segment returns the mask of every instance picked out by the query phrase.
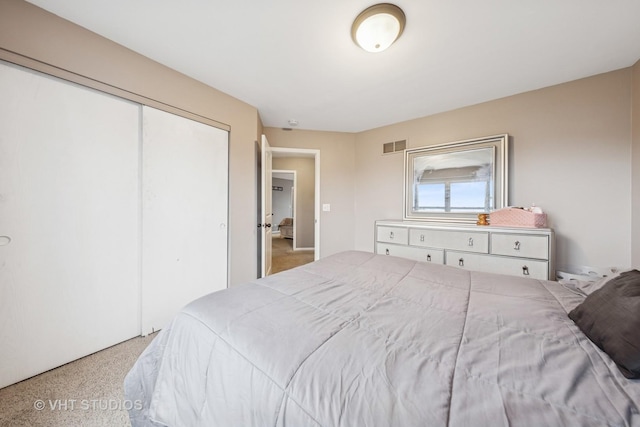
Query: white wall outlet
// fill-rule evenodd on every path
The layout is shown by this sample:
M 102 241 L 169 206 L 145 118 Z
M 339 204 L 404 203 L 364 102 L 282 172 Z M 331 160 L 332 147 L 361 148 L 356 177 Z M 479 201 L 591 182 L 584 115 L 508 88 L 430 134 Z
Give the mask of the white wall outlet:
M 331 209 L 331 205 L 329 204 L 323 204 L 322 206 L 322 210 L 325 212 L 330 212 Z

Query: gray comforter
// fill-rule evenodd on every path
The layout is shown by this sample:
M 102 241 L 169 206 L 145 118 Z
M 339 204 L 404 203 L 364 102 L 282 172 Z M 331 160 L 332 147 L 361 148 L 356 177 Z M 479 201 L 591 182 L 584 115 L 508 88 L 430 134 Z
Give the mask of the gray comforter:
M 184 308 L 145 350 L 125 380 L 126 398 L 135 403 L 130 413 L 133 426 L 365 426 L 639 426 L 640 382 L 624 378 L 610 359 L 583 335 L 566 314 L 584 298 L 553 282 L 489 274 L 361 252 L 346 252 L 282 273 L 202 297 Z

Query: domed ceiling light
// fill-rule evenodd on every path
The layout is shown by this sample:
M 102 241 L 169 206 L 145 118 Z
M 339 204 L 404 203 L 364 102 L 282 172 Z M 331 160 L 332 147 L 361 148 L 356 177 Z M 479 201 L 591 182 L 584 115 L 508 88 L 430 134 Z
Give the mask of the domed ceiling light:
M 366 51 L 371 52 L 380 52 L 386 49 L 394 43 L 401 35 L 405 27 L 406 19 L 404 12 L 398 6 L 387 3 L 380 3 L 372 6 L 361 12 L 355 20 L 352 26 L 352 38 L 356 44 Z

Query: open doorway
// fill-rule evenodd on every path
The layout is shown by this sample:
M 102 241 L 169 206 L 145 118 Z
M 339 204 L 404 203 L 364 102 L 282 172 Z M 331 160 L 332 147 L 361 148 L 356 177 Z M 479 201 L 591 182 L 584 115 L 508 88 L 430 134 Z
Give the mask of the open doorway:
M 272 246 L 272 274 L 299 266 L 313 261 L 314 257 L 313 248 L 305 249 L 298 249 L 297 240 L 297 226 L 299 221 L 296 217 L 297 183 L 297 170 L 288 170 L 272 169 L 272 201 L 273 223 Z M 303 175 L 310 172 L 302 170 Z M 298 163 L 298 167 L 305 165 Z M 303 188 L 303 192 L 309 189 Z
M 273 164 L 272 179 L 272 210 L 273 214 L 272 255 L 271 274 L 299 266 L 319 259 L 318 223 L 319 203 L 319 152 L 315 150 L 290 149 L 271 147 Z

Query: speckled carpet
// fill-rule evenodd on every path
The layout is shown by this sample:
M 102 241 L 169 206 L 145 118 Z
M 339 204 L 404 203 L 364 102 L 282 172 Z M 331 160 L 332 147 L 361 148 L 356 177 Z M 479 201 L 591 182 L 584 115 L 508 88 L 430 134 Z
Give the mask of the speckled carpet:
M 293 268 L 305 264 L 312 262 L 314 259 L 314 250 L 301 250 L 293 251 L 293 239 L 288 239 L 277 236 L 273 236 L 272 243 L 272 274 Z
M 137 403 L 125 401 L 123 387 L 124 378 L 138 357 L 156 335 L 152 334 L 146 337 L 137 337 L 5 388 L 0 389 L 0 426 L 5 427 L 39 426 L 54 427 L 80 426 L 84 427 L 103 426 L 130 426 L 127 410 L 128 406 Z

